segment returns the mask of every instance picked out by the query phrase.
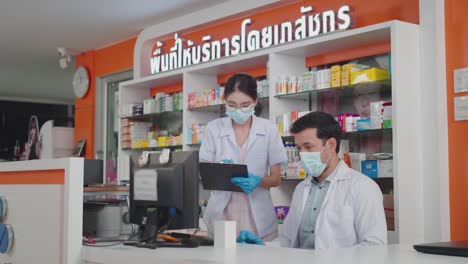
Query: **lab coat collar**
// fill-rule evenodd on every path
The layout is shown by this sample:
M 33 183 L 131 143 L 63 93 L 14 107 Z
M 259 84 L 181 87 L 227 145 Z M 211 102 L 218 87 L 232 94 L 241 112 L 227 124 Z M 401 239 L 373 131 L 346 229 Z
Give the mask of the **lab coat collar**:
M 262 126 L 258 117 L 254 115 L 252 115 L 252 122 L 251 129 L 249 133 L 249 137 L 253 135 L 266 135 L 265 126 Z M 235 136 L 232 123 L 232 119 L 228 117 L 225 117 L 223 121 L 223 129 L 221 132 L 221 136 Z
M 346 163 L 344 161 L 340 160 L 335 169 L 330 176 L 325 179 L 331 182 L 344 180 L 348 180 L 350 179 L 350 175 L 348 172 L 350 169 Z M 311 180 L 313 179 L 310 177 L 309 176 L 306 182 L 305 181 L 305 186 L 310 187 L 312 183 Z
M 325 196 L 324 200 L 322 204 L 322 209 L 327 204 L 330 194 L 331 191 L 334 187 L 334 182 L 342 181 L 345 180 L 349 180 L 351 179 L 351 175 L 349 172 L 350 169 L 345 162 L 340 160 L 340 161 L 334 171 L 335 174 L 333 176 L 330 180 L 330 189 Z M 310 177 L 308 177 L 304 183 L 303 192 L 302 209 L 301 214 L 303 213 L 309 194 L 312 185 Z

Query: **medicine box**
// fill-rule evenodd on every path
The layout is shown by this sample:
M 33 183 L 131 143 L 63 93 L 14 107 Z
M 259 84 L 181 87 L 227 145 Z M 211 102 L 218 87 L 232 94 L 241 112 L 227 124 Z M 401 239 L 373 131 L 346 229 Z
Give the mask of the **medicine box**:
M 367 160 L 361 162 L 361 173 L 371 178 L 378 178 L 377 160 Z
M 351 84 L 356 84 L 361 83 L 372 82 L 376 81 L 385 80 L 389 78 L 389 75 L 388 70 L 383 69 L 379 68 L 372 68 L 364 70 L 355 72 L 351 72 Z
M 374 102 L 370 103 L 370 128 L 373 129 L 382 129 L 383 127 L 383 104 L 386 102 L 382 101 L 377 101 L 379 102 Z
M 357 121 L 356 127 L 357 125 L 357 131 L 360 131 L 372 129 L 371 128 L 370 118 L 362 118 L 358 120 Z
M 383 129 L 392 128 L 392 104 L 391 102 L 387 102 L 382 105 L 383 107 L 383 112 L 382 116 L 383 122 Z
M 340 65 L 336 65 L 331 67 L 331 87 L 335 88 L 341 86 L 341 67 Z
M 393 160 L 366 160 L 361 162 L 361 173 L 371 178 L 393 178 Z
M 363 66 L 355 64 L 346 64 L 342 66 L 341 75 L 341 86 L 351 85 L 351 73 L 354 72 L 363 70 Z
M 143 105 L 143 114 L 148 114 L 155 113 L 157 112 L 156 105 L 156 100 L 152 99 L 145 99 Z

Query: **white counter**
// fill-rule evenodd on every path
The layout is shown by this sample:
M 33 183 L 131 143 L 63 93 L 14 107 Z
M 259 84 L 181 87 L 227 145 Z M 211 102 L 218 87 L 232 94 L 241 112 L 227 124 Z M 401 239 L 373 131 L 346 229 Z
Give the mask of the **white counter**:
M 12 227 L 14 235 L 12 251 L 8 254 L 0 254 L 0 263 L 20 263 L 75 264 L 80 263 L 81 243 L 82 238 L 83 184 L 84 158 L 65 158 L 63 159 L 37 160 L 0 163 L 0 195 L 5 199 L 7 206 L 7 214 L 4 223 Z
M 364 264 L 398 263 L 419 264 L 464 264 L 468 263 L 468 258 L 433 255 L 416 252 L 410 245 L 397 245 L 370 247 L 351 248 L 322 251 L 305 250 L 249 245 L 238 245 L 237 249 L 216 249 L 212 247 L 201 247 L 193 249 L 167 248 L 162 248 L 154 250 L 137 248 L 126 246 L 116 246 L 108 248 L 100 248 L 84 247 L 82 251 L 82 259 L 84 264 L 102 264 L 107 263 L 118 264 L 139 263 L 137 264 L 156 263 L 162 263 L 166 264 L 175 263 L 218 263 L 261 264 L 265 263 L 272 264 L 304 263 L 335 264 L 349 263 Z

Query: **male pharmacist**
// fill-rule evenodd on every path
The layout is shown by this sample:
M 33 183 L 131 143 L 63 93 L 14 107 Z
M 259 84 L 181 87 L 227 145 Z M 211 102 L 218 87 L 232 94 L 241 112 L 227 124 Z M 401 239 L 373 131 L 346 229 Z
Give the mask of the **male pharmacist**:
M 291 127 L 291 133 L 295 135 L 295 142 L 299 150 L 303 166 L 309 177 L 300 183 L 294 191 L 290 209 L 284 224 L 283 231 L 280 235 L 280 246 L 307 249 L 323 249 L 349 247 L 358 245 L 362 246 L 381 245 L 386 244 L 387 234 L 382 195 L 376 183 L 366 176 L 348 167 L 338 156 L 340 146 L 341 130 L 340 125 L 331 115 L 321 112 L 312 112 L 298 119 Z M 246 230 L 239 235 L 237 242 L 262 244 L 262 241 Z

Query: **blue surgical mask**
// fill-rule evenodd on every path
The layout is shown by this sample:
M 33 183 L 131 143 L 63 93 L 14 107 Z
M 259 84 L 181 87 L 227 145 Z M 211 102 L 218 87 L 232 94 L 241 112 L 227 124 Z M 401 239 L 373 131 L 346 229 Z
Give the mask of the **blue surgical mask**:
M 331 155 L 330 155 L 325 163 L 324 164 L 321 160 L 321 153 L 325 147 L 319 152 L 299 152 L 300 156 L 303 167 L 307 174 L 313 177 L 317 177 L 321 175 L 326 168 L 328 160 L 329 159 Z
M 244 124 L 254 113 L 255 112 L 254 107 L 254 105 L 238 109 L 226 105 L 226 115 L 230 117 L 233 121 L 240 125 Z

